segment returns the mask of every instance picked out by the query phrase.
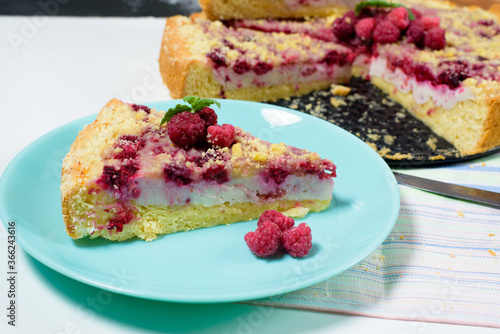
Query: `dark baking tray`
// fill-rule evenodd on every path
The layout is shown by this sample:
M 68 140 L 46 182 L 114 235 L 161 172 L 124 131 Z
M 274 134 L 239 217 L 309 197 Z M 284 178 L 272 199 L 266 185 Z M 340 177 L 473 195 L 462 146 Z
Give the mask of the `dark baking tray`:
M 354 78 L 349 83 L 352 92 L 345 96 L 334 96 L 329 90 L 317 91 L 301 97 L 279 100 L 271 104 L 273 104 L 298 110 L 326 120 L 344 129 L 357 136 L 375 149 L 384 159 L 390 167 L 401 168 L 411 168 L 435 166 L 466 161 L 474 159 L 494 153 L 500 152 L 500 147 L 476 155 L 462 156 L 455 147 L 442 138 L 433 133 L 427 126 L 407 112 L 402 106 L 392 100 L 383 92 L 365 80 Z M 331 102 L 332 97 L 341 103 L 338 107 L 334 107 Z

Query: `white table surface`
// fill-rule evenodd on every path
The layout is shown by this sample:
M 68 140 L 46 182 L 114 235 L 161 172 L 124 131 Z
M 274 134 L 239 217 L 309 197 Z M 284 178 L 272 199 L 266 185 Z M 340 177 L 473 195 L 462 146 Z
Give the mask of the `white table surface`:
M 170 99 L 168 91 L 161 83 L 157 68 L 157 58 L 165 19 L 143 18 L 79 18 L 43 17 L 0 17 L 0 174 L 17 153 L 36 138 L 70 121 L 97 112 L 113 97 L 136 103 Z M 497 329 L 441 324 L 390 320 L 298 310 L 259 307 L 241 304 L 193 305 L 151 301 L 115 294 L 103 294 L 101 290 L 66 277 L 43 265 L 23 251 L 18 251 L 17 324 L 15 328 L 7 325 L 7 250 L 7 231 L 0 226 L 0 267 L 4 273 L 0 281 L 0 333 L 7 333 L 195 333 L 382 333 L 387 334 L 476 333 L 481 334 L 498 333 Z

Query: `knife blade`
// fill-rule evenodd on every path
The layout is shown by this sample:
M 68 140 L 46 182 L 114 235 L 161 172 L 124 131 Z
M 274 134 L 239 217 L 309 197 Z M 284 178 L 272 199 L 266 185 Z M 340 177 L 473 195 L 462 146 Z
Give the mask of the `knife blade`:
M 419 189 L 439 194 L 485 204 L 500 209 L 500 193 L 493 192 L 479 189 L 442 182 L 401 173 L 393 172 L 398 183 Z

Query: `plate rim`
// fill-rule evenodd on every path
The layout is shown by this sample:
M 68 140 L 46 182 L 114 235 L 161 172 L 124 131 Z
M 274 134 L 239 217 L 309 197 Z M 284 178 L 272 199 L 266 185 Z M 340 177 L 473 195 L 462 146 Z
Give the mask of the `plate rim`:
M 284 285 L 280 288 L 268 288 L 259 292 L 239 293 L 235 298 L 231 293 L 223 297 L 216 298 L 212 295 L 202 297 L 198 296 L 189 298 L 184 295 L 179 296 L 175 293 L 160 294 L 146 293 L 131 289 L 119 288 L 105 284 L 78 271 L 72 270 L 42 252 L 37 251 L 36 247 L 28 242 L 24 242 L 23 238 L 16 234 L 16 242 L 22 249 L 39 262 L 65 276 L 86 284 L 109 291 L 126 295 L 145 299 L 169 302 L 194 303 L 211 303 L 236 302 L 269 297 L 311 286 L 342 273 L 349 269 L 361 261 L 374 251 L 378 246 L 384 242 L 395 226 L 399 214 L 400 204 L 400 192 L 395 178 L 389 166 L 375 151 L 365 150 L 370 153 L 389 177 L 394 190 L 391 205 L 392 212 L 383 232 L 378 234 L 377 240 L 373 242 L 373 246 L 360 253 L 353 259 L 342 266 L 337 270 L 331 270 L 307 280 L 301 280 L 301 284 L 297 284 L 290 289 L 290 285 Z M 93 122 L 98 113 L 94 113 L 74 120 L 57 127 L 35 139 L 21 150 L 9 163 L 0 177 L 0 194 L 4 192 L 9 174 L 14 173 L 14 166 L 30 153 L 31 149 L 42 141 L 58 134 L 73 125 L 79 125 L 80 130 L 88 121 Z M 319 121 L 336 128 L 345 135 L 369 148 L 363 141 L 347 131 L 329 122 L 305 113 L 284 107 L 258 102 L 235 100 L 213 99 L 225 103 L 226 102 L 259 106 L 265 106 L 269 108 L 276 108 L 308 119 L 314 122 Z M 8 220 L 4 210 L 7 206 L 7 200 L 0 200 L 0 219 L 7 230 Z M 183 100 L 164 100 L 147 102 L 143 105 L 152 106 L 164 103 L 175 105 Z

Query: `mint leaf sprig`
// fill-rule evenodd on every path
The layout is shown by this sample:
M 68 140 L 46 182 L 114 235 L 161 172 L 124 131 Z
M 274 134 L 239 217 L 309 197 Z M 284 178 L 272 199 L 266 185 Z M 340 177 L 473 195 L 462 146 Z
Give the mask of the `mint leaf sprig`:
M 164 115 L 160 123 L 160 126 L 168 122 L 173 116 L 177 114 L 185 111 L 189 111 L 194 114 L 195 113 L 202 110 L 205 107 L 215 104 L 220 108 L 220 103 L 214 100 L 210 99 L 202 98 L 195 96 L 187 96 L 183 98 L 183 101 L 191 105 L 181 104 L 177 104 L 174 108 L 170 108 Z
M 363 9 L 367 7 L 372 7 L 391 8 L 404 7 L 408 12 L 408 16 L 410 20 L 414 20 L 416 18 L 415 17 L 412 11 L 406 7 L 400 4 L 396 3 L 389 2 L 381 0 L 367 0 L 369 1 L 365 1 L 358 3 L 355 7 L 355 15 L 359 15 L 362 10 Z

